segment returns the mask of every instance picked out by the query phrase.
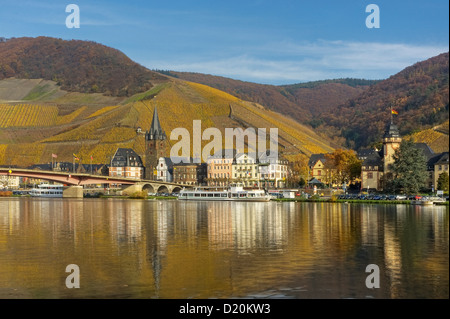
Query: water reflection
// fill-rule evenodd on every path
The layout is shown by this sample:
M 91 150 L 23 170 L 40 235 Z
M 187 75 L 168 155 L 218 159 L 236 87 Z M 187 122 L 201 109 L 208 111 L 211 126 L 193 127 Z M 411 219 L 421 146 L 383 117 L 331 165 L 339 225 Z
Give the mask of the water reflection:
M 360 205 L 317 203 L 274 203 L 146 201 L 138 200 L 96 199 L 85 200 L 11 198 L 0 201 L 0 298 L 219 298 L 242 297 L 347 298 L 448 298 L 448 252 L 449 236 L 448 207 L 437 206 L 429 207 L 401 205 Z M 65 266 L 72 263 L 79 264 L 83 276 L 82 289 L 70 290 L 65 287 Z M 365 267 L 369 264 L 377 264 L 381 271 L 381 289 L 367 289 Z

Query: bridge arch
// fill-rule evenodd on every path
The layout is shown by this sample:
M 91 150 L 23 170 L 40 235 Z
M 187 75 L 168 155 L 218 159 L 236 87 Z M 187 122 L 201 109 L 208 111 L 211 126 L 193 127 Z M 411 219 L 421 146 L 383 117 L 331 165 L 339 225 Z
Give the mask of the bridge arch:
M 154 189 L 153 185 L 149 184 L 145 184 L 144 186 L 143 184 L 142 190 L 147 192 L 150 193 L 156 193 L 155 191 L 155 187 Z
M 173 193 L 178 193 L 183 189 L 181 187 L 177 186 L 175 186 L 172 190 Z
M 158 187 L 157 192 L 158 193 L 169 193 L 169 189 L 164 185 L 160 185 L 162 186 Z

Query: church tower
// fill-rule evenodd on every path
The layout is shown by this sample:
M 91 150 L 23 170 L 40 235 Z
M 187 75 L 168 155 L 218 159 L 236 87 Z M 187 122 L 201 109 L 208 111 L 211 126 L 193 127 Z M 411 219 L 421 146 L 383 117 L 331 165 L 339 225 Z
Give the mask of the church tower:
M 147 131 L 145 135 L 145 179 L 150 180 L 155 180 L 157 176 L 153 173 L 156 170 L 158 161 L 160 157 L 166 157 L 167 138 L 165 133 L 161 127 L 156 107 L 155 105 L 150 131 Z
M 392 110 L 391 112 L 391 120 L 389 125 L 388 125 L 383 137 L 383 161 L 384 165 L 383 170 L 385 174 L 391 173 L 392 169 L 391 167 L 394 162 L 394 157 L 395 152 L 399 147 L 402 140 L 397 126 L 393 123 Z

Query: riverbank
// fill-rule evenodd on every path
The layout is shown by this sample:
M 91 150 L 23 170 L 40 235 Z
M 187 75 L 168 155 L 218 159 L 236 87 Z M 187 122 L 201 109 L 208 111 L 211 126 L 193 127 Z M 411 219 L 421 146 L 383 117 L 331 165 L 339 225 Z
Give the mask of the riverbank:
M 279 199 L 273 199 L 273 201 L 280 202 L 320 202 L 343 203 L 352 203 L 375 204 L 411 204 L 411 200 L 362 200 L 354 199 L 356 200 L 348 199 L 344 200 L 328 198 L 311 199 L 297 198 L 283 198 Z M 434 205 L 440 205 L 449 206 L 449 201 L 443 202 L 435 202 Z

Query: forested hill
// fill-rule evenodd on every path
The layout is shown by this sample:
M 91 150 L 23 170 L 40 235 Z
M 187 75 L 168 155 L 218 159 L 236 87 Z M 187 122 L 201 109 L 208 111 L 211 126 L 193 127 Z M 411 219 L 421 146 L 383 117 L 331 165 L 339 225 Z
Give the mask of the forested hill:
M 449 117 L 449 56 L 448 52 L 413 65 L 387 79 L 380 81 L 374 81 L 355 79 L 338 79 L 279 86 L 257 84 L 204 74 L 168 71 L 158 71 L 164 74 L 214 87 L 244 99 L 257 102 L 273 110 L 290 116 L 301 123 L 310 125 L 317 133 L 332 139 L 336 143 L 349 148 L 360 149 L 380 142 L 386 125 L 390 118 L 391 106 L 399 113 L 395 120 L 404 136 L 431 129 L 444 123 Z
M 391 114 L 391 108 L 398 112 L 398 116 L 394 114 L 394 122 L 399 125 L 400 132 L 403 136 L 434 127 L 448 121 L 449 115 L 449 53 L 447 52 L 413 65 L 383 81 L 372 86 L 356 98 L 353 98 L 321 117 L 322 123 L 317 129 L 327 132 L 329 136 L 341 136 L 345 138 L 347 146 L 354 148 L 366 147 L 380 141 Z
M 47 37 L 25 38 L 15 38 L 0 42 L 0 80 L 13 77 L 24 79 L 42 79 L 55 81 L 64 90 L 85 93 L 102 93 L 113 96 L 129 96 L 149 89 L 159 82 L 168 80 L 165 76 L 151 71 L 128 58 L 125 54 L 117 50 L 91 41 L 71 40 L 65 40 Z
M 317 81 L 297 84 L 278 86 L 252 83 L 219 76 L 198 73 L 155 70 L 160 73 L 181 79 L 207 85 L 218 89 L 243 99 L 258 103 L 274 111 L 290 116 L 301 123 L 310 125 L 314 127 L 317 122 L 317 116 L 330 110 L 345 102 L 351 98 L 355 98 L 370 86 L 378 82 L 378 81 L 355 79 L 341 79 Z

